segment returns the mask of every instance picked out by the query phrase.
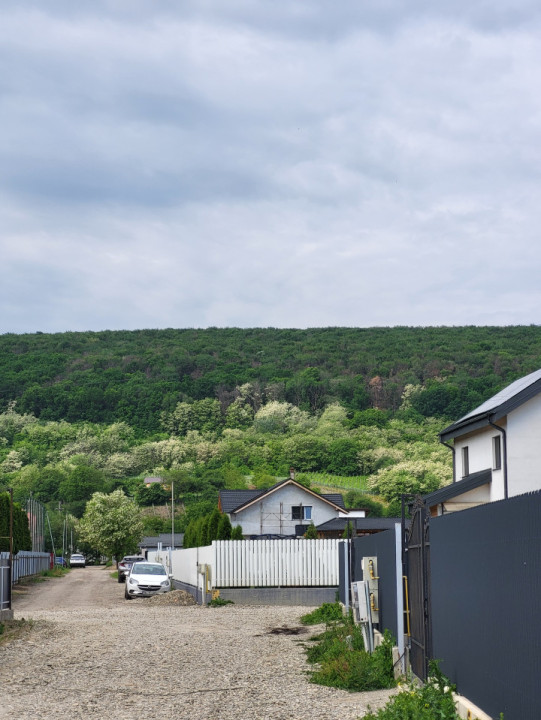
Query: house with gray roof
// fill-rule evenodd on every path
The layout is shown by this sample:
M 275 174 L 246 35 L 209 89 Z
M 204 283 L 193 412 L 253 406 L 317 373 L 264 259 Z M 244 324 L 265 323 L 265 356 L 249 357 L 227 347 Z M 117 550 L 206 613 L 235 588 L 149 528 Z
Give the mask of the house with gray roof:
M 338 493 L 320 494 L 290 478 L 276 484 L 270 488 L 262 490 L 221 490 L 219 494 L 219 509 L 228 515 L 233 525 L 241 525 L 245 538 L 266 536 L 279 537 L 294 537 L 303 535 L 311 521 L 317 526 L 339 516 L 348 514 L 342 495 Z
M 434 516 L 541 489 L 541 386 L 541 369 L 516 381 L 440 432 L 440 440 L 453 454 L 453 484 L 438 490 L 424 497 Z

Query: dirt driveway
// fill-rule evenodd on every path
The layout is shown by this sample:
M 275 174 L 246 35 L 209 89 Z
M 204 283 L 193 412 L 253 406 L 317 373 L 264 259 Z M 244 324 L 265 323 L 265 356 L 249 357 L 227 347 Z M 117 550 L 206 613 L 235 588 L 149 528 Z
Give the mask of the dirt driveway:
M 86 719 L 115 720 L 193 720 L 353 720 L 363 715 L 369 705 L 380 708 L 390 692 L 353 694 L 308 683 L 304 653 L 299 637 L 268 632 L 275 627 L 295 627 L 307 608 L 226 606 L 218 608 L 153 604 L 147 600 L 124 601 L 123 587 L 110 577 L 108 568 L 93 567 L 73 570 L 63 578 L 34 585 L 14 598 L 15 619 L 33 619 L 34 625 L 31 633 L 0 648 L 0 719 L 43 720 Z

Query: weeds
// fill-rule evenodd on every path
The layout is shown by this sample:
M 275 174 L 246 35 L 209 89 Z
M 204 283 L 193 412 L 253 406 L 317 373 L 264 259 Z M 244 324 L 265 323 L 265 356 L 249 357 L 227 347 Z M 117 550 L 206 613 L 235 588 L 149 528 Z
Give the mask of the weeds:
M 219 597 L 215 597 L 217 598 L 213 598 L 208 604 L 208 607 L 219 607 L 224 606 L 229 604 L 233 604 L 235 603 L 231 600 L 225 599 Z
M 337 602 L 333 603 L 324 603 L 318 608 L 312 612 L 301 617 L 301 622 L 306 625 L 335 622 L 333 621 L 339 621 L 343 619 L 343 613 L 342 606 Z
M 306 647 L 307 658 L 308 662 L 318 666 L 310 674 L 311 682 L 322 685 L 344 689 L 354 692 L 395 687 L 395 683 L 393 671 L 392 654 L 393 641 L 389 632 L 385 631 L 383 643 L 371 654 L 366 651 L 360 627 L 355 625 L 351 617 L 340 614 L 340 619 L 329 625 L 323 633 L 313 638 L 314 644 Z M 326 609 L 321 614 L 334 614 Z
M 456 710 L 453 694 L 455 687 L 444 677 L 439 668 L 437 662 L 431 661 L 429 678 L 425 684 L 421 686 L 411 685 L 389 700 L 386 706 L 375 714 L 371 713 L 364 716 L 363 720 L 459 720 L 459 716 Z

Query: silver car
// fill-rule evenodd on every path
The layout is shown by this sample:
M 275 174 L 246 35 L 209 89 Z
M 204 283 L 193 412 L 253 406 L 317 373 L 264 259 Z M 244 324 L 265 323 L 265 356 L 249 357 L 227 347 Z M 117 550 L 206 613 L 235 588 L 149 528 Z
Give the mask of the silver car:
M 126 578 L 125 589 L 125 598 L 130 599 L 137 597 L 148 597 L 157 594 L 168 592 L 171 588 L 171 582 L 166 569 L 161 563 L 142 562 L 138 562 L 133 564 Z
M 85 567 L 86 563 L 84 555 L 77 553 L 71 555 L 69 559 L 69 565 L 71 568 L 78 567 Z

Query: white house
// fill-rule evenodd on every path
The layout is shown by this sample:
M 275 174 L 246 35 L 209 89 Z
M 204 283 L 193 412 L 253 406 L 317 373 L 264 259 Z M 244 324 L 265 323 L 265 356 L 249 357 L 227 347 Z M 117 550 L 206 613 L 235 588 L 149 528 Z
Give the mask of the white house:
M 440 433 L 440 441 L 449 447 L 453 454 L 453 484 L 424 497 L 433 514 L 440 514 L 541 489 L 541 373 L 540 369 L 514 382 Z
M 341 494 L 318 494 L 291 478 L 278 483 L 267 490 L 221 490 L 219 494 L 219 509 L 228 515 L 233 525 L 241 525 L 244 537 L 267 535 L 293 537 L 304 533 L 307 526 L 312 522 L 317 526 L 331 519 L 348 514 Z

